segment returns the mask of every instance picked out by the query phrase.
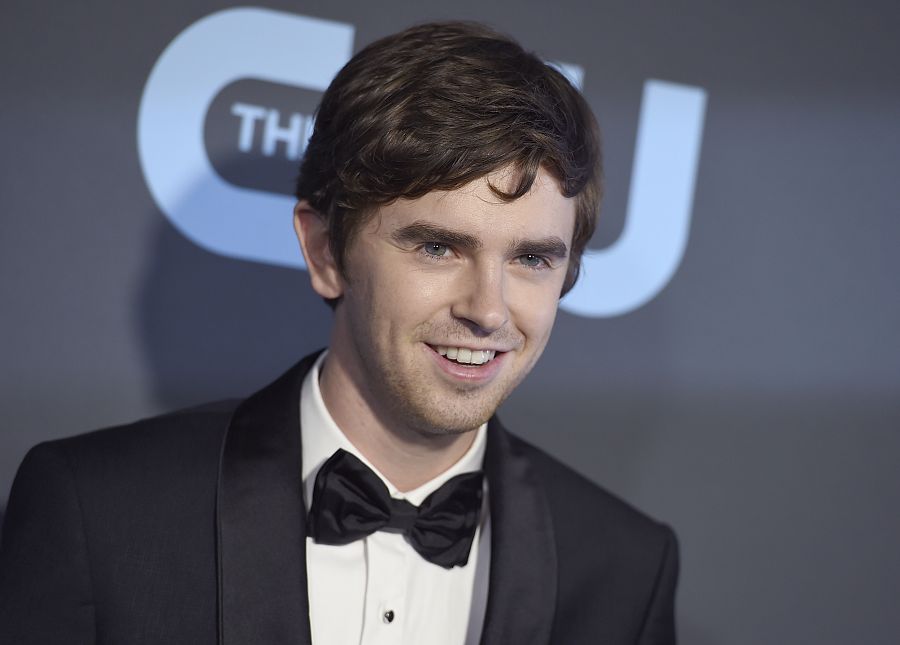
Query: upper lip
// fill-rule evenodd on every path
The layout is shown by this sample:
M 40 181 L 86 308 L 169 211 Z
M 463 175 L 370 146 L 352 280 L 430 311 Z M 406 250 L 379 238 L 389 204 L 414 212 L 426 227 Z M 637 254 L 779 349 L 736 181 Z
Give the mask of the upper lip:
M 448 343 L 438 342 L 440 343 L 430 343 L 429 341 L 428 345 L 434 348 L 442 347 L 468 349 L 472 351 L 493 351 L 497 353 L 503 353 L 511 350 L 508 349 L 504 349 L 493 347 L 474 347 L 463 344 L 456 344 L 452 342 Z

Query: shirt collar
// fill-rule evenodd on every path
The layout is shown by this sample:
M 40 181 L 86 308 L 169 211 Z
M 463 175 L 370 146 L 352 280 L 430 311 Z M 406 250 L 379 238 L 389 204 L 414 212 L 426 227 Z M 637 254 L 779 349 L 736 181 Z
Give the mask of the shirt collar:
M 321 465 L 339 448 L 353 454 L 369 467 L 384 483 L 392 497 L 406 500 L 417 506 L 444 483 L 456 475 L 481 470 L 483 466 L 487 423 L 477 428 L 475 439 L 466 453 L 448 469 L 433 479 L 410 491 L 403 493 L 390 483 L 348 439 L 336 424 L 324 403 L 319 384 L 320 371 L 328 352 L 324 351 L 318 358 L 303 380 L 299 407 L 302 451 L 302 473 L 305 505 L 308 512 L 311 503 L 315 478 Z

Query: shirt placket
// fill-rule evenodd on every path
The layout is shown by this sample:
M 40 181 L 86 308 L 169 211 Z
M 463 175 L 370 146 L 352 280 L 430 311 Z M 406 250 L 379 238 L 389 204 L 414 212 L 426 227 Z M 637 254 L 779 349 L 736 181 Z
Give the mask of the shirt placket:
M 404 642 L 404 627 L 407 623 L 406 581 L 408 573 L 410 550 L 402 535 L 395 533 L 377 532 L 367 537 L 367 577 L 365 611 L 362 638 L 363 645 L 398 645 Z

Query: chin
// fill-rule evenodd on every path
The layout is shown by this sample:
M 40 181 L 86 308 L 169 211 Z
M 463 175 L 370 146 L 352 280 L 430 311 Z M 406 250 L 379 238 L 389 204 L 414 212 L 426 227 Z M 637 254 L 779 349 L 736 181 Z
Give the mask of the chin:
M 422 436 L 438 436 L 459 435 L 476 430 L 489 420 L 499 406 L 500 401 L 482 400 L 474 400 L 462 393 L 457 395 L 433 396 L 426 400 L 405 400 L 396 410 L 398 418 L 406 419 L 406 425 Z
M 442 436 L 463 434 L 477 429 L 491 417 L 495 409 L 485 410 L 468 410 L 458 409 L 450 413 L 436 414 L 433 408 L 426 413 L 420 410 L 410 413 L 411 426 L 418 429 L 419 434 L 433 436 L 437 435 Z
M 422 434 L 433 435 L 453 435 L 462 434 L 476 430 L 488 421 L 494 414 L 505 397 L 496 396 L 471 396 L 471 392 L 460 392 L 459 394 L 446 396 L 436 400 L 434 405 L 420 405 L 406 411 L 419 422 L 414 425 L 419 428 Z

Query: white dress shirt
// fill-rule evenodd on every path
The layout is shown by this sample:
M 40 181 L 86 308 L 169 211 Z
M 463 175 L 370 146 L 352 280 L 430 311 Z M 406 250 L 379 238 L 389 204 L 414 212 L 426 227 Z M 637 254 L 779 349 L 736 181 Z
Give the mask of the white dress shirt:
M 467 565 L 449 570 L 429 562 L 420 556 L 399 533 L 379 532 L 346 545 L 316 544 L 310 536 L 306 540 L 306 552 L 312 645 L 404 645 L 477 645 L 481 634 L 487 598 L 490 545 L 489 505 L 485 501 Z M 401 493 L 356 449 L 338 427 L 325 406 L 319 386 L 319 375 L 327 352 L 320 356 L 303 382 L 300 405 L 303 491 L 307 512 L 311 504 L 315 478 L 322 463 L 340 447 L 356 456 L 377 474 L 394 498 L 405 499 L 418 506 L 434 491 L 453 476 L 482 469 L 485 449 L 486 425 L 479 428 L 472 446 L 461 459 L 439 476 L 411 491 Z

